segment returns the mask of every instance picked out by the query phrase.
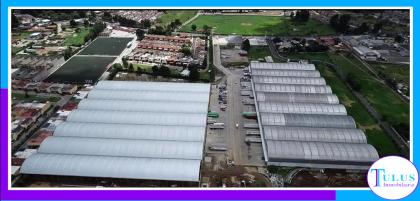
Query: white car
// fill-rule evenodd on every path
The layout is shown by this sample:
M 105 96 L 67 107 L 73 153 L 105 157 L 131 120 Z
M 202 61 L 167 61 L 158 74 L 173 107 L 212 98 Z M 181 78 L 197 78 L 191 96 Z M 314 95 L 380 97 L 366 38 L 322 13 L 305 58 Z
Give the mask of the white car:
M 239 123 L 236 123 L 236 128 L 239 128 Z

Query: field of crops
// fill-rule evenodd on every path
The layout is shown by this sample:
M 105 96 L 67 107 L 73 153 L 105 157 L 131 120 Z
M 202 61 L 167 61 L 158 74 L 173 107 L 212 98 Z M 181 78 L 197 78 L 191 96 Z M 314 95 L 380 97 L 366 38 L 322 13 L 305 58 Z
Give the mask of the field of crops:
M 101 55 L 118 56 L 125 49 L 127 45 L 133 38 L 106 38 L 100 37 L 95 40 L 87 47 L 78 54 L 81 55 Z
M 102 57 L 94 56 L 74 56 L 61 67 L 51 75 L 44 81 L 48 82 L 69 83 L 82 84 L 86 84 L 86 83 L 90 84 L 96 82 L 99 78 L 105 71 L 108 65 L 114 61 L 117 57 L 108 57 L 100 56 Z

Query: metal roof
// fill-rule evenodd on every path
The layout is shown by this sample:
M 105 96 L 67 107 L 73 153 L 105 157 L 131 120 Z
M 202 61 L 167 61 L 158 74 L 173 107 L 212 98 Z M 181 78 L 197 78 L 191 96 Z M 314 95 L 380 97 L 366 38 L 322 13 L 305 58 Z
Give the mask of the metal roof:
M 356 128 L 356 125 L 352 117 L 343 115 L 321 115 L 315 114 L 317 115 L 311 114 L 284 114 L 266 113 L 260 112 L 262 126 L 269 125 L 285 126 L 308 127 L 317 127 L 340 128 Z
M 309 141 L 330 142 L 353 143 L 367 143 L 366 137 L 362 130 L 358 129 L 338 128 L 323 128 L 301 127 L 296 127 L 274 126 L 264 126 L 263 130 L 266 140 L 285 141 Z
M 333 115 L 347 115 L 347 113 L 346 109 L 343 105 L 339 104 L 329 104 L 307 103 L 286 103 L 266 102 L 261 102 L 257 105 L 259 105 L 259 112 L 282 113 L 305 114 L 310 114 Z
M 69 137 L 58 137 L 52 136 L 45 139 L 38 150 L 39 153 L 54 154 L 88 155 L 103 156 L 135 157 L 144 158 L 164 158 L 187 159 L 195 159 L 200 160 L 202 157 L 202 152 L 203 142 L 163 141 L 165 140 L 144 140 L 122 139 L 91 138 Z
M 95 88 L 89 92 L 88 97 L 90 99 L 102 99 L 125 100 L 159 101 L 163 100 L 167 101 L 194 102 L 199 102 L 208 103 L 209 99 L 209 93 L 205 93 L 185 92 L 181 93 L 176 91 L 170 91 L 166 92 L 158 91 L 150 91 L 116 90 L 100 90 Z
M 315 70 L 315 65 L 313 64 L 308 64 L 291 62 L 287 63 L 275 63 L 257 62 L 252 62 L 251 61 L 250 66 L 252 69 L 264 69 L 283 70 Z
M 74 122 L 81 122 L 104 123 L 133 124 L 154 125 L 163 125 L 186 126 L 206 126 L 206 120 L 207 116 L 202 114 L 180 113 L 147 112 L 118 111 L 96 110 L 86 110 L 78 109 L 71 112 L 67 117 L 67 121 Z
M 368 144 L 348 143 L 339 143 L 317 142 L 293 141 L 277 141 L 267 140 L 266 142 L 268 146 L 268 155 L 271 161 L 287 161 L 287 159 L 293 159 L 292 162 L 305 161 L 309 162 L 315 160 L 322 163 L 321 161 L 326 163 L 331 162 L 356 162 L 354 163 L 362 162 L 366 162 L 366 164 L 370 164 L 379 159 L 378 153 L 372 146 Z
M 148 82 L 126 81 L 100 81 L 95 87 L 96 89 L 107 90 L 123 90 L 146 91 L 167 91 L 186 92 L 209 93 L 210 89 L 210 84 L 192 83 L 185 83 L 163 82 Z
M 87 99 L 81 101 L 77 109 L 69 114 L 66 121 L 58 125 L 53 137 L 49 137 L 43 141 L 37 153 L 28 158 L 23 165 L 23 174 L 32 174 L 70 176 L 165 180 L 193 181 L 198 182 L 206 129 L 210 84 L 172 83 L 124 81 L 100 81 L 96 87 L 88 94 Z
M 275 84 L 259 83 L 255 83 L 254 86 L 255 91 L 260 92 L 283 92 L 304 93 L 324 93 L 331 94 L 332 92 L 331 88 L 329 86 L 311 85 L 303 85 L 283 84 Z
M 251 71 L 251 75 L 254 76 L 258 75 L 267 76 L 278 76 L 283 77 L 281 76 L 292 77 L 320 77 L 320 73 L 318 71 L 314 70 L 279 70 L 259 69 L 252 69 Z
M 268 92 L 256 92 L 256 100 L 261 102 L 265 101 L 270 102 L 283 102 L 304 103 L 320 103 L 337 104 L 340 102 L 339 101 L 338 97 L 334 94 L 326 94 L 304 93 L 288 93 Z
M 21 168 L 20 173 L 25 174 L 57 175 L 68 176 L 102 177 L 113 178 L 141 179 L 160 180 L 199 181 L 200 160 L 166 159 L 148 158 L 126 157 L 101 156 L 79 155 L 45 154 L 37 153 L 26 159 Z
M 324 78 L 320 77 L 280 77 L 262 76 L 253 76 L 252 78 L 254 83 L 268 83 L 287 84 L 293 84 L 312 85 L 326 85 L 326 82 Z
M 174 126 L 152 125 L 119 124 L 95 123 L 72 122 L 66 121 L 57 126 L 54 132 L 54 136 L 81 137 L 104 138 L 136 139 L 149 140 L 164 140 L 187 141 L 197 141 L 204 142 L 205 127 L 201 126 Z
M 251 62 L 250 66 L 251 82 L 261 136 L 264 158 L 268 165 L 273 165 L 297 167 L 324 168 L 363 169 L 368 169 L 373 162 L 378 159 L 378 154 L 372 146 L 367 144 L 366 136 L 361 130 L 357 129 L 354 119 L 347 115 L 346 108 L 340 104 L 337 96 L 333 94 L 331 89 L 317 71 L 314 65 L 290 63 L 279 64 L 273 63 L 259 63 Z
M 208 110 L 208 104 L 204 103 L 190 102 L 192 103 L 185 104 L 185 102 L 151 101 L 142 101 L 120 100 L 110 100 L 86 99 L 81 101 L 78 105 L 78 109 L 95 110 L 106 110 L 129 111 L 154 112 L 167 112 L 190 113 L 206 113 Z

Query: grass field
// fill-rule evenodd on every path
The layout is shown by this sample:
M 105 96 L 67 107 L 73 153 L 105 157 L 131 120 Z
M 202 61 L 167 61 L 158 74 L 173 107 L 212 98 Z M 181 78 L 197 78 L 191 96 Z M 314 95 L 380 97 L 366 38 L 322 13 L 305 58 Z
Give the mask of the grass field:
M 84 39 L 86 35 L 90 32 L 90 28 L 86 28 L 82 27 L 80 33 L 75 33 L 72 35 L 68 37 L 64 40 L 64 45 L 67 46 L 80 46 L 84 44 L 85 43 Z
M 357 59 L 352 56 L 335 55 L 331 54 L 330 57 L 335 64 L 339 65 L 340 69 L 345 73 L 351 73 L 355 75 L 355 81 L 359 83 L 362 87 L 360 92 L 367 98 L 370 103 L 386 120 L 392 124 L 398 124 L 402 122 L 409 124 L 409 104 L 405 102 L 390 88 L 384 84 L 375 79 L 375 77 L 368 72 Z
M 336 33 L 330 27 L 314 20 L 310 20 L 306 23 L 294 23 L 288 17 L 272 16 L 261 16 L 239 15 L 204 15 L 200 16 L 192 22 L 181 28 L 181 31 L 191 32 L 191 25 L 193 24 L 197 25 L 197 30 L 201 29 L 205 25 L 212 27 L 215 34 L 230 35 L 228 34 L 249 35 L 268 35 L 291 36 L 323 35 L 330 35 Z
M 257 47 L 259 48 L 254 47 L 250 47 L 252 48 L 248 51 L 248 58 L 250 61 L 254 60 L 263 59 L 267 56 L 272 56 L 272 55 L 267 45 L 262 47 Z M 277 59 L 273 57 L 272 57 L 274 62 L 282 62 Z
M 49 101 L 52 102 L 56 102 L 60 100 L 60 98 L 58 97 L 45 97 L 34 95 L 28 95 L 17 93 L 12 93 L 12 97 L 13 101 L 14 99 L 26 102 L 31 102 L 36 101 L 42 103 Z
M 47 82 L 71 83 L 82 84 L 88 83 L 90 84 L 96 82 L 103 73 L 105 72 L 106 68 L 116 57 L 107 57 L 85 56 L 74 56 L 61 67 L 46 79 Z
M 388 76 L 393 79 L 394 79 L 398 82 L 402 82 L 408 84 L 409 84 L 410 76 L 410 66 L 407 64 L 389 64 L 383 63 L 371 62 L 370 65 L 374 67 L 374 69 L 378 72 L 380 72 Z
M 131 38 L 105 38 L 99 37 L 81 52 L 80 51 L 79 55 L 107 55 L 116 56 L 120 54 L 126 47 L 128 43 L 133 39 Z
M 196 15 L 197 11 L 198 10 L 167 10 L 165 14 L 161 15 L 158 19 L 158 21 L 161 25 L 165 25 L 169 24 L 175 20 L 175 19 L 179 19 L 181 22 L 182 23 L 186 22 L 189 19 Z
M 395 155 L 399 155 L 400 152 L 392 140 L 379 126 L 376 122 L 374 118 L 370 115 L 364 107 L 352 93 L 342 80 L 338 77 L 336 73 L 329 68 L 321 64 L 318 64 L 317 67 L 321 74 L 326 80 L 327 84 L 331 86 L 333 92 L 337 95 L 340 100 L 340 103 L 346 106 L 348 114 L 354 118 L 357 124 L 360 129 L 364 130 L 367 137 L 368 143 L 373 145 L 377 150 L 380 156 Z M 305 53 L 303 54 L 297 54 L 289 55 L 289 57 L 297 59 L 307 59 L 316 60 L 333 61 L 337 59 L 333 55 L 324 53 Z

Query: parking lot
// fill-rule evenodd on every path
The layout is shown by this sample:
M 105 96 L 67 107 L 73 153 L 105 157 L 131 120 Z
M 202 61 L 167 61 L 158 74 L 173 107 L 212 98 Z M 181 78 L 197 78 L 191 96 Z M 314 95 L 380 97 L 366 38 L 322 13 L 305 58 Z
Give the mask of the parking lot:
M 246 142 L 246 138 L 259 139 L 261 138 L 258 136 L 247 136 L 246 133 L 251 131 L 258 132 L 258 129 L 248 129 L 244 128 L 244 124 L 250 123 L 255 124 L 258 122 L 254 119 L 248 119 L 242 116 L 242 112 L 255 112 L 255 105 L 244 104 L 244 102 L 253 103 L 253 99 L 249 98 L 249 96 L 241 96 L 242 85 L 246 85 L 246 83 L 240 83 L 244 73 L 242 69 L 229 69 L 230 73 L 226 76 L 218 83 L 212 85 L 210 101 L 210 111 L 219 113 L 219 118 L 209 118 L 209 122 L 224 123 L 224 128 L 212 129 L 210 124 L 208 127 L 205 148 L 206 156 L 213 156 L 212 165 L 217 166 L 221 163 L 227 164 L 230 160 L 234 165 L 251 166 L 264 166 L 262 146 L 260 142 Z M 223 106 L 227 109 L 222 110 Z

